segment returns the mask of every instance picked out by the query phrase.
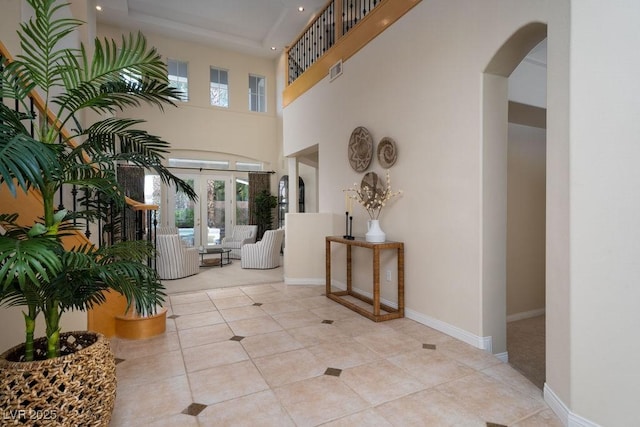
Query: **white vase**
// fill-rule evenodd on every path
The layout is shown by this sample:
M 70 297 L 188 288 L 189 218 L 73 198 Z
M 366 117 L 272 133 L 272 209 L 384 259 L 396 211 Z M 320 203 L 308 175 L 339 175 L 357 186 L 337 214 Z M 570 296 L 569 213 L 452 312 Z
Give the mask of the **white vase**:
M 385 241 L 386 236 L 382 229 L 381 229 L 379 224 L 379 220 L 369 220 L 367 224 L 369 229 L 365 235 L 365 239 L 367 242 L 380 243 Z

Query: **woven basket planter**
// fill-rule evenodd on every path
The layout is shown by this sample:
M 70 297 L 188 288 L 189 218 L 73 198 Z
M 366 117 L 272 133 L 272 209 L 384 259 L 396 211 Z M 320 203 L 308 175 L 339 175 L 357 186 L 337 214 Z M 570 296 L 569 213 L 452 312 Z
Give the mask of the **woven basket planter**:
M 87 331 L 61 333 L 61 356 L 57 358 L 27 362 L 19 361 L 24 352 L 24 344 L 17 346 L 0 355 L 0 425 L 38 426 L 109 426 L 115 401 L 116 389 L 116 376 L 115 359 L 107 338 L 100 334 Z M 36 339 L 36 359 L 46 352 L 46 338 Z

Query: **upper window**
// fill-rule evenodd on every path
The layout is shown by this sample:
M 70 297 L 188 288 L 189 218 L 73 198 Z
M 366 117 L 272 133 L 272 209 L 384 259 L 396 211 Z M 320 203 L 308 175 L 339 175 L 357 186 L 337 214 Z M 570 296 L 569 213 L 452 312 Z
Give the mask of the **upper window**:
M 168 59 L 168 65 L 167 63 L 168 72 L 168 76 L 169 86 L 177 89 L 181 91 L 182 95 L 178 99 L 185 102 L 189 100 L 188 91 L 188 63 L 175 60 Z
M 210 101 L 212 106 L 229 108 L 228 97 L 228 71 L 211 67 L 210 70 Z
M 249 75 L 249 110 L 257 112 L 266 112 L 266 84 L 265 77 L 254 75 Z

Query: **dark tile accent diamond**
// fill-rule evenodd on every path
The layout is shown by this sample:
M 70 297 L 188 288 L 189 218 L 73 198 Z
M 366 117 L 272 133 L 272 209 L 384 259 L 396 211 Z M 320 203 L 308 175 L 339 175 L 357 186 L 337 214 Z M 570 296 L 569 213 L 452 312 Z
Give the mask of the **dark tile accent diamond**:
M 324 374 L 327 375 L 329 375 L 339 377 L 342 371 L 341 369 L 333 368 L 327 368 Z
M 254 306 L 259 306 L 263 305 L 263 303 L 259 303 L 257 302 L 252 305 Z
M 236 336 L 231 337 L 230 340 L 235 341 L 240 341 L 246 337 L 240 336 L 234 335 Z
M 119 358 L 115 358 L 115 364 L 118 365 L 120 363 L 125 361 L 125 359 Z
M 194 416 L 197 416 L 201 412 L 207 407 L 207 405 L 196 403 L 191 403 L 186 409 L 182 411 L 182 415 L 183 414 Z
M 427 349 L 434 350 L 436 349 L 436 345 L 434 344 L 423 344 L 423 349 Z
M 181 316 L 177 315 L 174 314 L 174 315 L 167 316 L 167 318 L 171 319 L 175 319 Z
M 335 322 L 332 320 L 322 320 L 322 322 L 320 323 L 327 324 L 331 324 Z
M 499 423 L 486 422 L 486 426 L 489 427 L 507 427 L 506 425 L 498 424 Z

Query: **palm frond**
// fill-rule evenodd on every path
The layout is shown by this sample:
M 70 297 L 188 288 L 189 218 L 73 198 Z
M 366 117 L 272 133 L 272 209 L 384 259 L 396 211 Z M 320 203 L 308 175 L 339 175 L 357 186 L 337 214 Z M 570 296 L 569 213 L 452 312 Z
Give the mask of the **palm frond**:
M 39 285 L 46 282 L 61 270 L 60 253 L 61 244 L 55 239 L 50 237 L 27 238 L 19 239 L 4 234 L 0 239 L 0 288 L 6 289 L 13 283 L 17 282 L 21 290 L 27 289 L 29 283 Z

